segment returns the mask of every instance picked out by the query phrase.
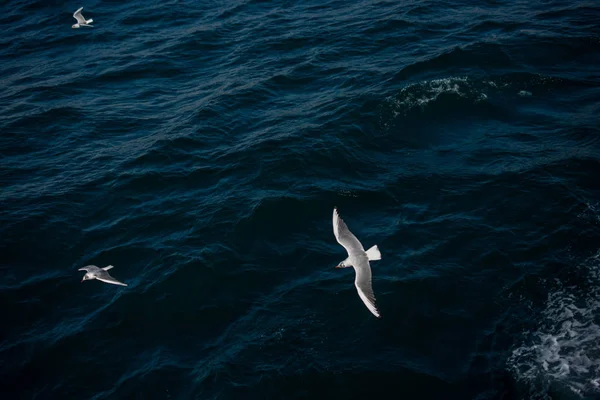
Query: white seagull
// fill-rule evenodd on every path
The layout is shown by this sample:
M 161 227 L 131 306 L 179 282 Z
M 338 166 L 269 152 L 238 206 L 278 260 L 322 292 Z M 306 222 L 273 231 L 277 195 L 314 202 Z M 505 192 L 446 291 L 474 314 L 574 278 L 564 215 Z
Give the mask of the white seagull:
M 346 250 L 349 256 L 335 267 L 337 268 L 344 268 L 352 266 L 356 272 L 355 284 L 358 294 L 366 306 L 376 317 L 381 318 L 375 304 L 375 297 L 372 289 L 370 261 L 381 260 L 381 254 L 376 244 L 365 251 L 361 243 L 350 231 L 344 222 L 339 216 L 337 208 L 334 208 L 333 215 L 333 226 L 334 234 L 337 240 Z
M 89 25 L 93 22 L 93 19 L 86 20 L 82 15 L 81 12 L 83 9 L 83 7 L 80 7 L 73 15 L 73 17 L 77 20 L 76 24 L 72 25 L 72 28 L 79 28 L 80 26 L 84 26 L 93 27 L 93 25 Z
M 83 278 L 81 282 L 83 282 L 86 280 L 96 279 L 107 283 L 124 286 L 127 286 L 127 284 L 121 282 L 112 277 L 112 276 L 106 271 L 114 267 L 112 265 L 102 268 L 93 265 L 89 265 L 79 269 L 79 271 L 87 271 Z

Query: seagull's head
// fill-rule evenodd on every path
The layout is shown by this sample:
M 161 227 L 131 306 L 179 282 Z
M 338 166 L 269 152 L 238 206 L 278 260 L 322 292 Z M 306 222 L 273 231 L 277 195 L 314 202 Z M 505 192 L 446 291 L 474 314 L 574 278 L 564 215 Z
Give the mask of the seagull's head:
M 350 257 L 347 258 L 339 263 L 336 267 L 337 268 L 343 268 L 352 267 L 353 265 L 352 261 Z
M 73 23 L 72 28 L 80 28 L 80 26 L 77 22 L 76 24 L 74 24 Z
M 83 281 L 93 279 L 93 277 L 91 273 L 89 272 L 87 272 L 83 277 L 81 282 L 85 282 Z

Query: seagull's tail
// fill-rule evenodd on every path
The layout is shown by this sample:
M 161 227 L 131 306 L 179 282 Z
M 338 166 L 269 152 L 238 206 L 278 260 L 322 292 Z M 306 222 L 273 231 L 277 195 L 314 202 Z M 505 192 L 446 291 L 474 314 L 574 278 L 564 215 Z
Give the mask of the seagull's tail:
M 379 250 L 377 245 L 374 245 L 366 251 L 367 256 L 369 261 L 372 261 L 381 260 L 381 254 Z

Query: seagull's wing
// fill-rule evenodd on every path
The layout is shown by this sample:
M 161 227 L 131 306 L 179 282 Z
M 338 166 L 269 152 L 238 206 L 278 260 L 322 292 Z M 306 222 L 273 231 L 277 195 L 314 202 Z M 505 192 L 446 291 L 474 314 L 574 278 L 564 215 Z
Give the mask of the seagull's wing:
M 375 304 L 375 297 L 373 292 L 371 279 L 372 277 L 370 265 L 366 259 L 358 263 L 358 265 L 353 265 L 356 273 L 355 283 L 359 296 L 367 307 L 378 319 L 380 316 Z
M 81 24 L 81 23 L 85 24 L 86 22 L 85 18 L 82 16 L 81 12 L 83 8 L 84 7 L 80 7 L 73 15 L 73 16 L 77 21 L 77 22 Z
M 111 276 L 105 271 L 102 271 L 105 273 L 99 274 L 95 278 L 103 282 L 117 285 L 126 286 L 128 285 L 117 280 Z
M 344 221 L 340 218 L 338 213 L 337 208 L 334 208 L 333 215 L 333 228 L 336 239 L 347 251 L 349 255 L 351 255 L 360 252 L 364 252 L 364 248 L 357 238 L 350 232 Z
M 77 270 L 79 271 L 83 271 L 90 272 L 95 271 L 100 269 L 97 266 L 93 265 L 90 265 L 83 267 Z

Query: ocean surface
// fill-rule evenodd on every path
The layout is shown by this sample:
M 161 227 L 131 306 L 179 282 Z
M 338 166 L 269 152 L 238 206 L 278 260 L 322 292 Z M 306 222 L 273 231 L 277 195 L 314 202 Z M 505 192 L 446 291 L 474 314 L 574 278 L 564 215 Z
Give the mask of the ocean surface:
M 0 3 L 0 398 L 11 399 L 600 399 L 600 3 L 596 1 L 411 1 L 357 0 L 257 1 L 94 1 L 13 0 Z M 371 263 L 375 296 L 382 319 L 375 318 L 356 295 L 353 269 L 334 269 L 347 255 L 333 235 L 332 214 L 334 206 L 365 248 L 378 244 L 383 259 Z M 110 273 L 128 287 L 85 281 L 79 267 L 115 265 Z M 72 29 L 74 11 L 80 7 L 95 27 Z

